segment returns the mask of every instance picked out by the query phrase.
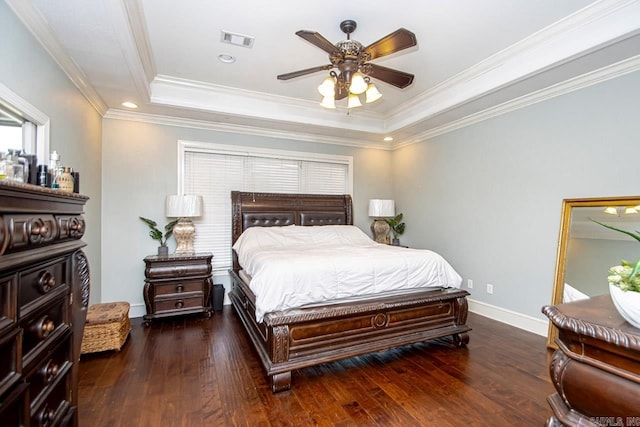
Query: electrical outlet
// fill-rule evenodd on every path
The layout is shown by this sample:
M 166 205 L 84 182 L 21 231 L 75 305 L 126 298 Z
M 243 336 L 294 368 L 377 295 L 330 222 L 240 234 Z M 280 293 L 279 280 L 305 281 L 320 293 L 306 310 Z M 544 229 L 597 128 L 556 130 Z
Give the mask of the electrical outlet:
M 473 281 L 472 279 L 468 279 L 467 281 L 467 285 L 468 289 L 472 289 L 473 287 Z
M 486 286 L 487 292 L 489 294 L 493 294 L 493 285 L 491 284 L 487 284 L 487 288 Z

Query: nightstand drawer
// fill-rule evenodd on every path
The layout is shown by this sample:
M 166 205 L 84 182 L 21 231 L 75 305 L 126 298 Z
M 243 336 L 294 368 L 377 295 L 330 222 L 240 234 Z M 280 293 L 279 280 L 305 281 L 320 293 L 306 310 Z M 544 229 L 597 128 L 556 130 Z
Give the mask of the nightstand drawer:
M 189 292 L 202 292 L 203 286 L 203 280 L 186 280 L 182 281 L 173 281 L 162 283 L 155 283 L 155 295 L 157 296 L 161 295 L 178 294 Z
M 165 311 L 171 311 L 203 307 L 204 303 L 204 300 L 202 292 L 198 293 L 192 293 L 184 296 L 184 298 L 165 298 L 159 297 L 154 300 L 155 307 L 155 312 L 158 313 Z

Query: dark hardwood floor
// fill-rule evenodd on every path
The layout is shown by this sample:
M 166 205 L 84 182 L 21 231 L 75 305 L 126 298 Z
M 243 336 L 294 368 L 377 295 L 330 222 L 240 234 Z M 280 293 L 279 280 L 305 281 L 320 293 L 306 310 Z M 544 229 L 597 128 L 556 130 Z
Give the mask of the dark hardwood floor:
M 471 313 L 468 322 L 473 328 L 468 348 L 456 348 L 446 341 L 429 342 L 294 371 L 291 390 L 273 395 L 256 354 L 252 349 L 241 324 L 229 305 L 209 319 L 191 318 L 159 321 L 148 327 L 142 326 L 141 319 L 132 319 L 133 329 L 121 352 L 108 352 L 83 356 L 80 363 L 79 416 L 81 427 L 114 426 L 305 426 L 310 425 L 333 426 L 542 426 L 551 413 L 545 399 L 553 390 L 547 369 L 549 356 L 544 338 Z

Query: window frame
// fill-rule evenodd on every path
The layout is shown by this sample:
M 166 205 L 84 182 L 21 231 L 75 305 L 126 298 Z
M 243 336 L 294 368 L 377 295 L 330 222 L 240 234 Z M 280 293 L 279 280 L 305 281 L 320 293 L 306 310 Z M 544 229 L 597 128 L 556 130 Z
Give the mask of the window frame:
M 353 157 L 349 156 L 332 154 L 314 153 L 246 146 L 238 146 L 207 142 L 202 142 L 186 140 L 178 140 L 177 147 L 177 194 L 185 194 L 185 156 L 187 152 L 194 153 L 206 153 L 222 155 L 270 158 L 297 161 L 321 162 L 346 165 L 347 169 L 346 184 L 346 189 L 345 193 L 353 196 Z M 214 275 L 226 275 L 229 266 L 224 266 L 214 268 Z M 231 226 L 229 222 L 228 226 L 230 232 Z

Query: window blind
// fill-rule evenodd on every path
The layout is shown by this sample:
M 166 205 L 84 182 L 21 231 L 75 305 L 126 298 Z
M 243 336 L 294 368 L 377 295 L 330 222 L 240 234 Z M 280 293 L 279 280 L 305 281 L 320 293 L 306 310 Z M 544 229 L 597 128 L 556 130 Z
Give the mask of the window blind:
M 351 192 L 352 161 L 350 157 L 338 156 L 327 156 L 323 158 L 306 159 L 305 153 L 281 152 L 262 149 L 258 152 L 216 150 L 215 145 L 211 148 L 181 146 L 182 172 L 182 180 L 183 194 L 195 194 L 203 196 L 203 215 L 193 221 L 196 226 L 196 235 L 193 248 L 198 252 L 210 252 L 214 254 L 213 265 L 214 271 L 225 272 L 232 266 L 231 245 L 231 191 L 241 191 L 328 194 L 347 194 Z

